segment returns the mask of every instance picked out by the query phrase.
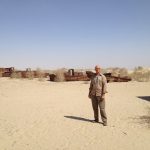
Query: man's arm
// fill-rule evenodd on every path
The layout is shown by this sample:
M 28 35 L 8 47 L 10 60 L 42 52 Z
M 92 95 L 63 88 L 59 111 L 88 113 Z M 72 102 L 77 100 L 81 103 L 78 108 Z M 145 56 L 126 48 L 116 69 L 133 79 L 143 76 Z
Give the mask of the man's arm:
M 91 98 L 91 94 L 92 88 L 93 87 L 92 82 L 90 82 L 89 93 L 88 97 Z
M 102 79 L 103 77 L 102 82 L 102 98 L 105 98 L 105 94 L 108 93 L 107 90 L 107 80 L 105 76 L 103 74 L 103 76 Z

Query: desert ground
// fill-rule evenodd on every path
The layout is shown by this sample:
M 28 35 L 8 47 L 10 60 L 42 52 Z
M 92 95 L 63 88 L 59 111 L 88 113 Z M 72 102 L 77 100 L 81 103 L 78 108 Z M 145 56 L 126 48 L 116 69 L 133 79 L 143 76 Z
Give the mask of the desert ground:
M 106 96 L 106 110 L 108 118 L 108 126 L 104 126 L 100 123 L 92 123 L 93 116 L 93 112 L 90 99 L 88 97 L 89 82 L 51 82 L 46 80 L 44 81 L 21 79 L 0 78 L 0 150 L 101 150 L 149 150 L 150 148 L 150 82 L 137 82 L 115 83 L 108 83 L 108 92 Z

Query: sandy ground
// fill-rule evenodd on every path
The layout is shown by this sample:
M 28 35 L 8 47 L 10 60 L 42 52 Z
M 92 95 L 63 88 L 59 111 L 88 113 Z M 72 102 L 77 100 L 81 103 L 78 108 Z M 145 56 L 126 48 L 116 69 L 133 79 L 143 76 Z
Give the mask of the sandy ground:
M 150 101 L 143 99 L 150 99 L 143 96 L 150 96 L 150 83 L 140 83 L 136 82 L 122 83 L 108 83 L 108 93 L 106 97 L 106 110 L 108 117 L 108 126 L 104 127 L 101 123 L 93 123 L 89 120 L 93 119 L 93 112 L 90 99 L 87 98 L 88 92 L 89 84 L 82 82 L 71 82 L 57 83 L 46 81 L 42 82 L 35 80 L 24 80 L 16 79 L 0 78 L 0 150 L 96 150 L 100 149 L 105 150 L 150 150 L 150 124 L 148 110 L 150 107 Z M 137 97 L 141 95 L 141 99 Z

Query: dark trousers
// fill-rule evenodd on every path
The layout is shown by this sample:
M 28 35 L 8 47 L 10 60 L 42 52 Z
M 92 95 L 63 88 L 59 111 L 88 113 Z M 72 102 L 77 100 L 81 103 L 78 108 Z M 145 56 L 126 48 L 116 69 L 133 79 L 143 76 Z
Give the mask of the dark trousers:
M 102 100 L 100 96 L 92 96 L 91 98 L 93 110 L 94 112 L 94 117 L 96 121 L 99 121 L 99 115 L 98 111 L 100 108 L 100 113 L 102 121 L 106 123 L 107 123 L 107 118 L 105 110 L 105 99 Z

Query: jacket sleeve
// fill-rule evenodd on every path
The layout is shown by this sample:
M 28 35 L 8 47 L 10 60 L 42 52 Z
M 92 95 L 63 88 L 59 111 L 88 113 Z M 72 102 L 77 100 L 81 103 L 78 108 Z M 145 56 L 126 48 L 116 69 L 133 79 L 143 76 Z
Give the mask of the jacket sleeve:
M 92 89 L 93 85 L 92 86 L 92 81 L 90 82 L 89 93 L 90 93 Z
M 107 80 L 105 76 L 103 74 L 103 78 L 102 82 L 103 88 L 102 87 L 103 91 L 102 89 L 102 94 L 108 93 L 107 90 Z

